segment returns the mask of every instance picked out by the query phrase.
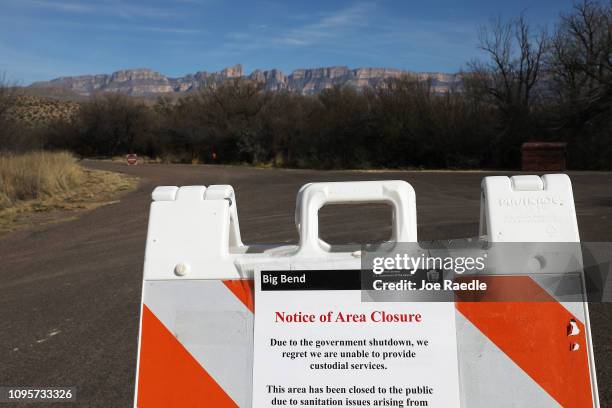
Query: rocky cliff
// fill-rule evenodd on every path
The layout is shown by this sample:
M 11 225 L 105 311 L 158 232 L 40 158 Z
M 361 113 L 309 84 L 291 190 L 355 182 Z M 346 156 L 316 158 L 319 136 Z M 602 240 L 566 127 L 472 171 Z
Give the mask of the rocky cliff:
M 346 85 L 361 89 L 368 86 L 374 86 L 380 82 L 390 78 L 397 78 L 403 75 L 415 75 L 423 79 L 430 79 L 435 90 L 442 93 L 459 80 L 456 74 L 417 72 L 411 72 L 394 69 L 380 68 L 361 68 L 353 69 L 343 66 L 308 69 L 298 69 L 287 75 L 278 69 L 266 70 L 256 70 L 248 75 L 244 73 L 241 65 L 236 65 L 217 72 L 202 71 L 176 78 L 168 77 L 149 69 L 134 69 L 118 71 L 110 74 L 62 77 L 48 81 L 36 82 L 30 87 L 39 88 L 60 88 L 71 91 L 79 95 L 87 96 L 97 92 L 122 92 L 135 96 L 150 96 L 188 92 L 194 90 L 211 81 L 217 82 L 232 78 L 244 77 L 263 84 L 266 89 L 274 91 L 285 90 L 305 94 L 314 94 L 337 85 Z

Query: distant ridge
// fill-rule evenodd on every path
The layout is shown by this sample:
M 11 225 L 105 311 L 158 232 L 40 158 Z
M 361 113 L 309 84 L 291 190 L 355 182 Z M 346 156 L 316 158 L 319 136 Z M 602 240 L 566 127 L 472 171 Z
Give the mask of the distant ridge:
M 414 75 L 423 79 L 429 78 L 436 92 L 443 92 L 459 80 L 456 74 L 403 71 L 398 69 L 382 68 L 361 68 L 351 69 L 345 66 L 328 67 L 309 69 L 298 69 L 287 75 L 278 69 L 266 70 L 256 70 L 248 75 L 244 74 L 242 65 L 238 64 L 216 72 L 201 71 L 176 78 L 168 77 L 158 72 L 145 68 L 120 70 L 110 74 L 89 75 L 62 77 L 48 81 L 34 82 L 29 88 L 61 89 L 82 96 L 88 96 L 97 92 L 121 92 L 133 96 L 152 96 L 184 93 L 198 89 L 203 84 L 212 81 L 222 81 L 227 79 L 244 77 L 263 84 L 266 89 L 274 91 L 285 90 L 305 95 L 316 94 L 325 89 L 338 85 L 346 85 L 359 89 L 374 85 L 388 78 L 397 78 L 403 75 Z

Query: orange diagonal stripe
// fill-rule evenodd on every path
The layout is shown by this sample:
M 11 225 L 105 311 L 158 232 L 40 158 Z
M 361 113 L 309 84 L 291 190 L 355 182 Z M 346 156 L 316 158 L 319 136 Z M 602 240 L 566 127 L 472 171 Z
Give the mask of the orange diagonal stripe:
M 142 408 L 161 407 L 237 407 L 237 405 L 152 312 L 147 306 L 143 304 L 140 359 L 138 381 L 137 405 Z
M 593 406 L 585 332 L 584 325 L 528 276 L 499 276 L 486 278 L 488 285 L 494 285 L 501 299 L 525 299 L 524 293 L 530 293 L 530 299 L 538 299 L 534 302 L 487 301 L 477 302 L 456 302 L 457 309 L 526 373 L 563 407 L 584 408 Z M 576 336 L 568 336 L 567 327 L 571 319 L 575 320 L 580 329 L 580 334 Z M 579 347 L 578 351 L 570 351 L 571 343 L 577 343 Z
M 228 289 L 252 312 L 254 312 L 253 292 L 254 288 L 254 280 L 238 279 L 235 280 L 223 280 L 223 282 Z

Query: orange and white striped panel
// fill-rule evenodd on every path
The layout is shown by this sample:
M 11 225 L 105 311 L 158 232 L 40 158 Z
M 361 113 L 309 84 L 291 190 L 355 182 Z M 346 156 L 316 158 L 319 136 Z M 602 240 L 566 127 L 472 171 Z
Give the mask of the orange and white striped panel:
M 144 281 L 135 405 L 142 408 L 161 407 L 247 407 L 251 405 L 253 322 L 252 281 L 244 280 L 226 281 L 218 280 Z
M 524 293 L 530 293 L 531 302 L 503 301 L 492 299 L 476 302 L 456 302 L 459 361 L 463 406 L 470 407 L 510 406 L 517 407 L 553 407 L 582 408 L 593 407 L 597 399 L 591 381 L 588 351 L 588 341 L 585 328 L 585 310 L 582 302 L 560 303 L 529 276 L 496 276 L 485 278 L 489 285 L 494 284 L 503 289 L 509 298 L 525 299 Z M 568 331 L 571 321 L 575 322 L 577 329 L 575 333 Z

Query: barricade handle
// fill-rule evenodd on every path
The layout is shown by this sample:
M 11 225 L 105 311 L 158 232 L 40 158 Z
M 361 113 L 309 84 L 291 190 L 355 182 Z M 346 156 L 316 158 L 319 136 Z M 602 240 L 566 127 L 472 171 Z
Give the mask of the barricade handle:
M 296 204 L 296 224 L 300 236 L 299 255 L 320 253 L 327 248 L 319 238 L 318 212 L 324 205 L 333 204 L 368 203 L 386 203 L 392 206 L 393 210 L 392 233 L 391 241 L 398 242 L 417 242 L 416 208 L 415 193 L 410 183 L 400 180 L 377 181 L 331 182 L 306 184 L 299 191 Z

